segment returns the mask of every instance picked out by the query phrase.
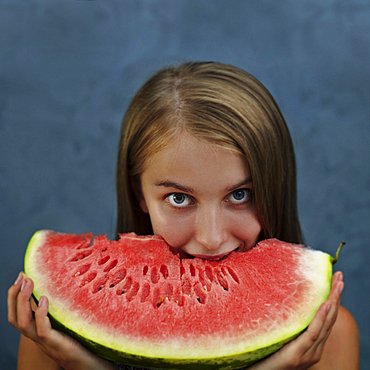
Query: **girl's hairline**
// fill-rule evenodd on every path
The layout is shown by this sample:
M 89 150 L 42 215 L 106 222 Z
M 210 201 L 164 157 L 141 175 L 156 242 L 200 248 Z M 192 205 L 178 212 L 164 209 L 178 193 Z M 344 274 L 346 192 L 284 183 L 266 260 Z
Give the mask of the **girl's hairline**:
M 176 139 L 176 135 L 180 135 L 184 133 L 190 135 L 201 143 L 205 142 L 218 148 L 223 149 L 235 154 L 241 155 L 247 166 L 251 165 L 248 163 L 246 154 L 239 148 L 235 145 L 228 144 L 218 139 L 208 136 L 197 133 L 195 129 L 192 129 L 190 125 L 184 124 L 178 123 L 180 124 L 175 124 L 172 128 L 168 130 L 166 137 L 162 137 L 162 144 L 153 152 L 150 155 L 143 164 L 141 173 L 133 175 L 133 177 L 141 176 L 141 174 L 144 170 L 148 161 L 156 154 L 163 150 L 172 142 Z

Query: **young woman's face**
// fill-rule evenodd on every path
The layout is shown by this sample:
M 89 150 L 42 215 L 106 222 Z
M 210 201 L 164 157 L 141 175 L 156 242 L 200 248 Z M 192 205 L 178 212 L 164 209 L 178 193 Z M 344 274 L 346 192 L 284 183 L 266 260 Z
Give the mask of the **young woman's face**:
M 172 248 L 174 253 L 180 253 L 181 257 L 196 256 L 212 260 L 219 260 L 234 250 L 245 251 L 253 247 L 256 243 L 261 230 L 261 225 L 256 215 L 253 197 L 253 186 L 248 169 L 241 155 L 197 139 L 186 133 L 180 133 L 165 148 L 148 159 L 141 177 L 141 186 L 142 196 L 140 202 L 142 210 L 149 213 L 154 233 L 163 237 Z

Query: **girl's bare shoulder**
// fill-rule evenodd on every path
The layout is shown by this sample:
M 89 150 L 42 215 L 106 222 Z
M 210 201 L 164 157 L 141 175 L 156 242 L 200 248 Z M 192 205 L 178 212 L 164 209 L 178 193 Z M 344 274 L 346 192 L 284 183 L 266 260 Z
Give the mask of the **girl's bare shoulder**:
M 338 315 L 335 323 L 325 345 L 322 357 L 319 363 L 311 367 L 312 370 L 326 370 L 330 369 L 341 370 L 355 370 L 359 369 L 359 334 L 357 325 L 355 320 L 351 313 L 347 309 L 340 305 L 338 312 Z

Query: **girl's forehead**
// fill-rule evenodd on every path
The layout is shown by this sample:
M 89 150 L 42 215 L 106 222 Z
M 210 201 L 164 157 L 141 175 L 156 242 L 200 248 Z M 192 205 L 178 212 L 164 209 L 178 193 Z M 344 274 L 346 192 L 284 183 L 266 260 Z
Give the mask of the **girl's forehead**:
M 172 135 L 168 138 L 167 142 L 162 149 L 164 149 L 167 147 L 181 149 L 187 149 L 192 148 L 210 154 L 215 154 L 219 152 L 228 152 L 236 154 L 241 154 L 239 149 L 229 144 L 227 145 L 218 138 L 212 137 L 211 130 L 205 135 L 201 135 L 182 129 L 178 130 L 174 131 Z
M 209 138 L 207 139 L 199 137 L 185 130 L 177 130 L 171 134 L 158 151 L 149 156 L 147 160 L 148 165 L 151 162 L 159 159 L 172 161 L 170 160 L 181 156 L 185 159 L 193 156 L 195 151 L 199 157 L 199 155 L 211 158 L 217 157 L 221 152 L 226 153 L 226 152 L 238 154 L 237 149 L 233 150 L 218 143 Z
M 156 173 L 162 176 L 173 176 L 178 175 L 184 177 L 191 174 L 202 177 L 206 176 L 216 179 L 217 172 L 220 172 L 226 176 L 231 175 L 244 178 L 249 176 L 249 169 L 242 155 L 241 154 L 213 143 L 206 140 L 197 138 L 190 134 L 184 132 L 173 136 L 169 142 L 160 150 L 149 157 L 145 164 L 143 172 L 149 171 L 154 174 Z

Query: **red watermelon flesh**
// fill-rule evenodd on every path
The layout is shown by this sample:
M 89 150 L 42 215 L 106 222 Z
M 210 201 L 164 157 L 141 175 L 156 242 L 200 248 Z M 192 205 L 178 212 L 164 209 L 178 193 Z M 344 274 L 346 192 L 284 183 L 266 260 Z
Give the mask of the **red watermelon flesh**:
M 35 283 L 34 296 L 38 300 L 41 295 L 46 295 L 50 301 L 49 312 L 57 326 L 74 335 L 92 350 L 109 359 L 140 366 L 168 368 L 235 368 L 247 365 L 275 351 L 305 328 L 312 319 L 317 309 L 329 294 L 331 277 L 331 257 L 324 253 L 273 239 L 262 241 L 250 251 L 243 253 L 233 252 L 226 258 L 220 261 L 209 261 L 196 258 L 182 260 L 171 252 L 166 242 L 158 236 L 138 236 L 134 233 L 122 235 L 120 241 L 109 241 L 105 235 L 97 236 L 92 244 L 92 234 L 79 235 L 40 231 L 33 236 L 26 253 L 25 272 Z

